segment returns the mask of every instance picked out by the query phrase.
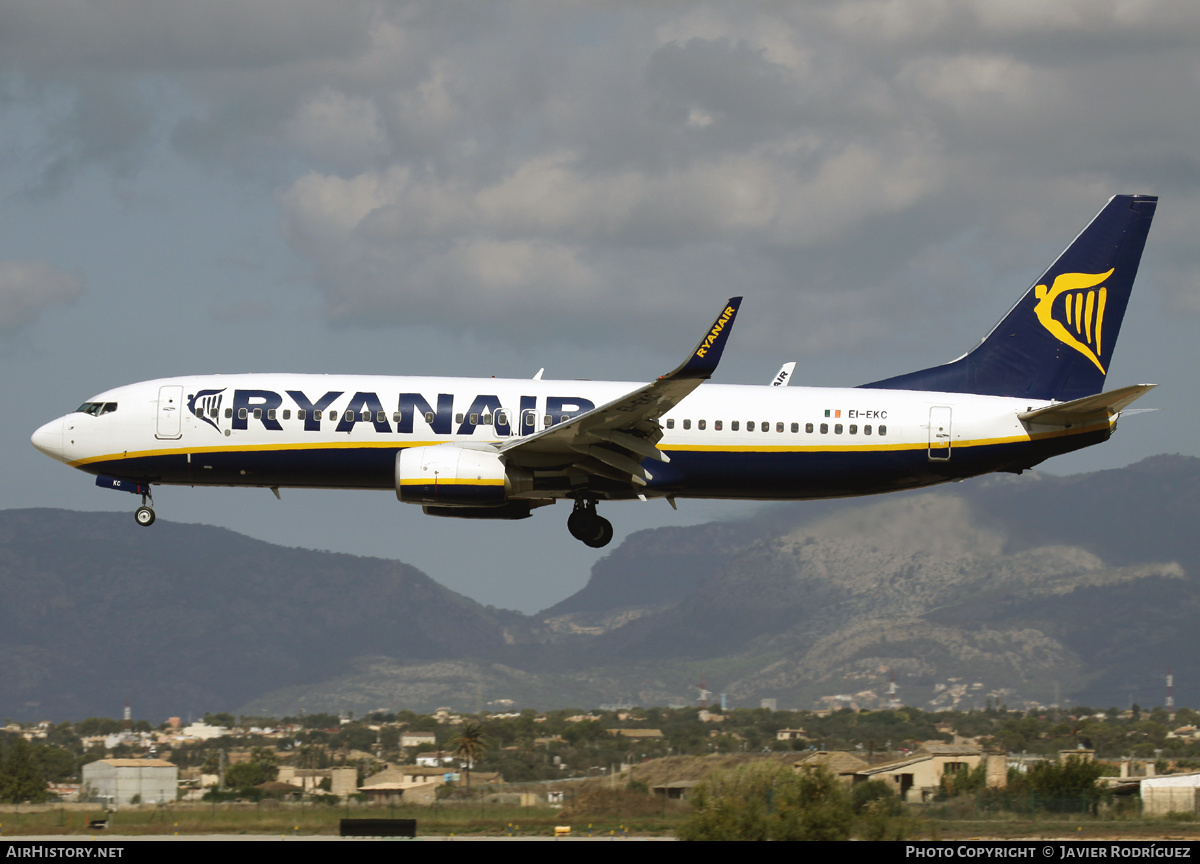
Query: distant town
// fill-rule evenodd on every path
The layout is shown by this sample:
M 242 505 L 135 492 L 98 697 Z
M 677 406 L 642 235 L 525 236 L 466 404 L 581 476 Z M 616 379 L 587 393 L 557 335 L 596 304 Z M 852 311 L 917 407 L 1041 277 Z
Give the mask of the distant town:
M 877 710 L 847 707 L 810 711 L 779 711 L 769 704 L 757 709 L 694 707 L 458 713 L 445 708 L 430 714 L 378 711 L 362 717 L 324 713 L 278 718 L 210 714 L 189 723 L 176 716 L 156 725 L 146 720 L 95 718 L 74 722 L 6 723 L 0 765 L 0 797 L 7 802 L 92 802 L 111 807 L 203 801 L 280 799 L 419 804 L 482 790 L 495 794 L 541 782 L 540 799 L 564 794 L 545 782 L 638 776 L 641 767 L 671 757 L 761 756 L 775 761 L 822 764 L 849 783 L 886 779 L 905 802 L 919 803 L 945 791 L 946 778 L 960 771 L 989 771 L 992 778 L 1076 754 L 1119 782 L 1200 771 L 1200 712 L 1190 709 L 1044 708 L 1025 712 L 998 705 L 979 711 L 924 711 L 906 706 Z M 685 778 L 657 778 L 658 794 L 681 797 L 704 775 L 691 768 Z

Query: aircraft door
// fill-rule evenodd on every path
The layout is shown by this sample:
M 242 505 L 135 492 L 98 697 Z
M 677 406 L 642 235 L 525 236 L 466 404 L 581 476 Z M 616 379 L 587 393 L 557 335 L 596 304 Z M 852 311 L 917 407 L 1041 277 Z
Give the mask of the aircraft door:
M 929 427 L 929 440 L 928 459 L 935 461 L 948 461 L 951 457 L 951 436 L 952 408 L 945 406 L 934 406 L 930 408 Z
M 156 437 L 160 439 L 177 439 L 181 437 L 182 403 L 183 387 L 179 385 L 167 385 L 159 388 L 157 415 Z

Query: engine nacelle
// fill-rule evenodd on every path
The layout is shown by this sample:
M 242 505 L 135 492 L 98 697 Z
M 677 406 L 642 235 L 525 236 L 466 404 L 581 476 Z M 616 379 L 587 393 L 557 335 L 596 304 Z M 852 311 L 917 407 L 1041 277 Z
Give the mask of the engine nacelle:
M 532 478 L 528 471 L 514 467 L 507 467 L 501 455 L 492 449 L 470 449 L 454 443 L 407 448 L 397 453 L 395 475 L 397 497 L 401 502 L 444 508 L 498 508 L 507 505 L 510 494 L 532 488 Z

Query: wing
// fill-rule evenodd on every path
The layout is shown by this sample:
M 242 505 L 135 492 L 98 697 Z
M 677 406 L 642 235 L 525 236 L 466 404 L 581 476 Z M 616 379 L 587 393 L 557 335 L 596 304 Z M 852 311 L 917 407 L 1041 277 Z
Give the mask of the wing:
M 507 462 L 531 468 L 575 469 L 581 472 L 623 482 L 635 487 L 644 486 L 653 476 L 640 465 L 646 458 L 668 463 L 669 458 L 656 447 L 664 434 L 658 419 L 682 400 L 715 372 L 727 341 L 742 297 L 734 297 L 727 302 L 705 335 L 682 364 L 657 380 L 608 403 L 537 433 L 511 442 L 499 448 Z

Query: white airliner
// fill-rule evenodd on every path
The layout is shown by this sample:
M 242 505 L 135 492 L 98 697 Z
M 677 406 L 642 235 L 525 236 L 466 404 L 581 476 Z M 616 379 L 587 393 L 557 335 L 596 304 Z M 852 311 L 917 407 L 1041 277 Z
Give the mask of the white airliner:
M 135 520 L 146 527 L 156 520 L 149 491 L 154 484 L 286 488 L 394 489 L 401 502 L 421 505 L 427 515 L 516 520 L 561 498 L 573 501 L 568 531 L 590 547 L 603 547 L 613 538 L 612 525 L 595 511 L 600 500 L 695 498 L 794 500 L 861 495 L 923 486 L 999 471 L 1020 472 L 1050 457 L 1105 441 L 1123 409 L 1154 385 L 1137 385 L 1101 393 L 1157 200 L 1154 196 L 1115 196 L 977 348 L 947 364 L 853 388 L 705 385 L 716 369 L 742 300 L 731 298 L 680 367 L 650 383 L 511 379 L 279 374 L 209 375 L 155 380 L 107 390 L 34 432 L 32 442 L 41 453 L 97 476 L 97 485 L 142 495 Z M 789 364 L 774 381 L 785 384 L 792 371 Z

